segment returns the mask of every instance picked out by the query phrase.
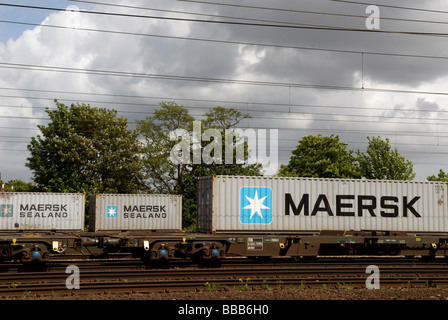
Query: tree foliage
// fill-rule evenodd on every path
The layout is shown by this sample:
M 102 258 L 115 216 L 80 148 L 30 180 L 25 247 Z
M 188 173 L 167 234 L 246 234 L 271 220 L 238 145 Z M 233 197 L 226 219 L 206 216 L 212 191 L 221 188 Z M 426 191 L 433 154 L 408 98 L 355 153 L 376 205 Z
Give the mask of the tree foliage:
M 196 123 L 197 127 L 193 128 L 193 120 L 200 121 L 189 115 L 188 109 L 173 102 L 162 102 L 159 109 L 155 111 L 154 115 L 138 122 L 138 128 L 145 141 L 144 153 L 145 173 L 151 188 L 157 193 L 168 193 L 183 194 L 184 198 L 183 209 L 183 226 L 194 226 L 196 219 L 196 191 L 197 179 L 202 176 L 218 174 L 239 175 L 261 175 L 261 165 L 257 164 L 246 165 L 237 163 L 235 158 L 229 163 L 214 161 L 225 156 L 225 130 L 233 127 L 248 116 L 232 108 L 216 107 L 204 114 L 201 121 Z M 185 143 L 183 151 L 188 152 L 185 156 L 186 161 L 176 163 L 172 162 L 173 152 L 180 143 Z M 207 129 L 216 129 L 215 134 L 210 140 L 201 138 Z M 201 157 L 210 150 L 209 158 L 214 162 L 208 163 Z M 219 149 L 211 148 L 216 142 L 223 142 Z M 244 160 L 248 160 L 249 150 L 245 146 Z M 200 155 L 200 162 L 195 162 L 194 152 Z M 238 137 L 232 141 L 231 149 L 235 148 L 233 144 L 238 142 Z M 199 125 L 201 131 L 193 132 L 197 130 Z M 194 134 L 200 136 L 194 138 Z
M 19 192 L 38 192 L 39 190 L 35 184 L 31 182 L 25 182 L 21 180 L 17 179 L 6 182 L 0 179 L 0 184 L 6 193 L 7 192 L 12 192 L 10 191 Z
M 141 172 L 142 167 L 141 156 L 141 146 L 138 140 L 138 133 L 128 129 L 127 119 L 116 116 L 116 111 L 103 108 L 97 108 L 82 104 L 73 104 L 69 107 L 55 100 L 56 109 L 46 109 L 51 121 L 48 125 L 38 125 L 42 134 L 32 138 L 28 148 L 31 154 L 26 164 L 34 173 L 34 181 L 41 190 L 51 192 L 119 193 L 136 193 L 144 188 L 143 179 Z
M 220 156 L 223 163 L 206 163 L 203 161 L 197 164 L 193 163 L 190 167 L 183 184 L 183 192 L 187 202 L 190 203 L 190 209 L 187 205 L 184 209 L 184 219 L 187 225 L 194 225 L 195 221 L 197 204 L 197 182 L 199 177 L 214 175 L 230 175 L 253 176 L 258 176 L 262 175 L 262 165 L 258 163 L 245 165 L 238 163 L 238 160 L 244 160 L 246 163 L 252 150 L 249 150 L 246 142 L 243 143 L 244 150 L 243 159 L 239 159 L 237 159 L 237 154 L 235 145 L 242 142 L 243 137 L 235 135 L 227 130 L 235 126 L 242 120 L 251 117 L 242 113 L 235 109 L 231 108 L 216 107 L 204 114 L 205 118 L 203 119 L 201 128 L 202 133 L 210 129 L 215 129 L 219 131 L 222 143 Z M 232 158 L 229 164 L 224 158 L 227 146 L 225 142 L 231 141 Z M 201 141 L 201 150 L 204 151 L 209 141 Z
M 356 164 L 356 160 L 351 151 L 346 150 L 347 144 L 339 140 L 339 136 L 324 136 L 320 134 L 316 136 L 312 135 L 305 136 L 301 139 L 297 147 L 292 151 L 292 155 L 288 164 L 280 166 L 279 176 L 304 177 L 327 178 L 360 178 L 360 174 Z
M 435 181 L 448 182 L 448 174 L 446 173 L 441 169 L 440 169 L 438 174 L 436 177 L 435 175 L 429 176 L 427 178 L 428 181 Z
M 234 161 L 230 164 L 220 163 L 205 163 L 202 158 L 204 148 L 209 144 L 213 143 L 214 137 L 207 141 L 201 138 L 206 129 L 218 129 L 223 149 L 221 155 L 224 156 L 225 140 L 225 130 L 235 125 L 248 116 L 232 108 L 217 107 L 204 114 L 204 118 L 199 122 L 200 130 L 197 143 L 200 147 L 199 153 L 201 158 L 198 164 L 193 162 L 195 145 L 193 136 L 193 121 L 200 121 L 189 115 L 188 109 L 173 102 L 162 102 L 159 109 L 155 110 L 154 115 L 138 122 L 138 129 L 145 140 L 144 157 L 146 176 L 155 192 L 162 193 L 184 193 L 186 180 L 192 176 L 201 176 L 211 174 L 251 174 L 255 172 L 259 173 L 260 165 L 243 166 Z M 187 161 L 180 163 L 171 162 L 174 147 L 181 142 L 175 132 L 182 132 L 182 138 L 188 142 L 186 149 L 189 153 Z M 248 152 L 246 148 L 245 159 L 248 159 Z
M 192 129 L 194 118 L 190 116 L 187 109 L 172 102 L 162 102 L 159 109 L 156 109 L 153 116 L 148 117 L 144 120 L 137 121 L 138 125 L 138 129 L 145 141 L 144 150 L 144 164 L 145 178 L 150 187 L 154 192 L 159 193 L 180 194 L 182 191 L 182 186 L 184 178 L 184 173 L 186 172 L 188 164 L 184 163 L 178 164 L 174 164 L 168 160 L 170 157 L 171 151 L 177 142 L 170 139 L 169 133 L 178 130 L 184 130 L 189 133 Z
M 383 140 L 379 137 L 367 137 L 369 144 L 365 153 L 358 150 L 357 155 L 357 159 L 362 176 L 368 179 L 391 180 L 410 180 L 414 179 L 415 175 L 412 162 L 408 160 L 398 152 L 397 148 L 392 150 L 389 139 Z

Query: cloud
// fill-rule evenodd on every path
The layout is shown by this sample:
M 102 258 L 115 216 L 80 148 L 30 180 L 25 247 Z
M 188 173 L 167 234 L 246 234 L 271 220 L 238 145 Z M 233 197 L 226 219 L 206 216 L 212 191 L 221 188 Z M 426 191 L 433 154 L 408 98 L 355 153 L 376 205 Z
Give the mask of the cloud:
M 445 116 L 447 98 L 442 95 L 363 91 L 362 87 L 407 90 L 447 91 L 445 85 L 448 74 L 447 60 L 372 54 L 368 53 L 389 53 L 443 56 L 447 48 L 445 38 L 360 32 L 327 31 L 201 23 L 83 14 L 75 11 L 49 13 L 39 26 L 24 31 L 20 37 L 0 44 L 0 62 L 71 68 L 73 72 L 62 71 L 32 70 L 28 67 L 0 68 L 0 87 L 38 90 L 34 91 L 0 90 L 2 115 L 18 118 L 0 118 L 0 127 L 13 127 L 18 136 L 29 137 L 37 135 L 36 124 L 45 122 L 44 106 L 52 107 L 54 97 L 65 103 L 84 101 L 93 105 L 117 108 L 132 121 L 146 115 L 150 115 L 162 97 L 172 100 L 179 98 L 179 103 L 189 107 L 193 115 L 197 116 L 217 105 L 236 107 L 254 117 L 241 125 L 257 128 L 279 128 L 279 160 L 285 162 L 301 137 L 310 134 L 341 134 L 341 141 L 349 141 L 349 149 L 366 148 L 366 136 L 380 135 L 392 138 L 402 150 L 419 151 L 425 143 L 433 147 L 431 151 L 443 154 L 437 159 L 432 157 L 431 162 L 443 164 L 444 141 L 442 124 L 438 128 L 424 118 L 439 119 Z M 205 13 L 222 16 L 245 17 L 279 23 L 287 21 L 301 24 L 365 28 L 365 6 L 332 2 L 304 0 L 294 3 L 282 0 L 274 2 L 277 8 L 290 8 L 291 11 L 270 10 L 169 1 L 144 4 L 162 9 Z M 32 175 L 24 166 L 26 144 L 9 142 L 7 129 L 0 129 L 0 148 L 7 150 L 17 148 L 23 151 L 8 153 L 8 161 L 0 160 L 2 174 L 7 179 L 21 178 L 28 181 Z M 381 20 L 383 30 L 409 30 L 413 28 L 426 32 L 448 32 L 447 25 Z M 381 16 L 408 19 L 440 20 L 441 15 L 381 7 Z M 221 18 L 88 5 L 89 10 L 136 13 L 145 15 L 174 16 L 203 19 L 225 19 Z M 448 5 L 443 1 L 437 1 L 438 8 L 429 1 L 400 1 L 396 5 L 435 8 L 448 11 Z M 249 80 L 259 83 L 250 84 L 198 81 L 193 78 Z M 352 90 L 304 88 L 295 84 L 357 88 Z M 242 44 L 197 41 L 159 37 L 164 36 L 238 42 Z M 124 74 L 108 75 L 87 73 L 83 69 L 119 71 Z M 189 81 L 150 77 L 149 74 L 190 77 Z M 438 171 L 437 165 L 431 167 L 423 164 L 418 178 L 424 178 L 428 170 Z M 355 17 L 314 14 L 299 12 L 306 11 L 359 15 Z M 77 26 L 87 29 L 118 31 L 128 34 L 79 30 Z M 419 162 L 429 162 L 414 154 L 408 155 Z M 298 48 L 316 48 L 332 50 L 307 50 Z M 275 5 L 261 2 L 259 7 Z M 240 5 L 255 5 L 244 0 Z M 44 27 L 53 25 L 69 27 L 65 28 Z M 411 133 L 422 135 L 417 140 Z M 132 78 L 129 73 L 139 74 Z M 136 34 L 158 35 L 157 37 Z

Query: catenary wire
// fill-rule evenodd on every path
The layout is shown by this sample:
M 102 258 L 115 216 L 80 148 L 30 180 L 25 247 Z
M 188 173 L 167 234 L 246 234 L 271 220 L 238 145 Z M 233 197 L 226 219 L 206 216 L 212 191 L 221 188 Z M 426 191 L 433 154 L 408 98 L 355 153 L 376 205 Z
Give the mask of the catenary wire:
M 448 11 L 443 10 L 439 10 L 422 8 L 409 7 L 393 5 L 385 4 L 377 4 L 365 2 L 348 0 L 332 0 L 330 1 L 336 2 L 347 3 L 351 4 L 364 5 L 375 5 L 383 7 L 391 8 L 396 9 L 400 9 L 416 11 L 423 12 L 436 13 L 440 13 L 444 14 L 448 13 Z
M 417 125 L 422 123 L 414 120 L 436 122 L 448 121 L 448 118 L 416 116 L 412 117 L 408 116 L 380 115 L 352 114 L 328 112 L 300 111 L 293 110 L 285 111 L 278 110 L 250 109 L 246 108 L 249 103 L 243 103 L 227 102 L 225 103 L 240 104 L 238 109 L 252 113 L 283 114 L 288 118 L 282 117 L 278 117 L 272 116 L 266 117 L 251 115 L 255 118 L 263 118 L 307 121 L 311 120 L 322 121 L 342 121 L 340 118 L 339 120 L 331 119 L 302 118 L 290 117 L 296 115 L 321 116 L 343 117 L 364 118 L 371 119 L 366 121 L 360 120 L 349 120 L 355 122 L 380 122 L 386 124 L 412 124 Z M 393 110 L 385 108 L 365 108 L 360 106 L 346 107 L 348 106 L 313 105 L 299 104 L 301 105 L 287 104 L 280 105 L 291 108 L 297 107 L 318 108 L 339 108 L 375 111 L 393 112 L 394 111 L 403 112 L 448 113 L 446 110 L 419 110 L 403 109 Z M 109 101 L 81 99 L 63 98 L 61 101 L 75 100 L 80 103 L 88 103 L 116 105 L 130 105 L 150 107 L 155 107 L 158 105 L 142 102 L 138 103 L 131 101 Z M 0 94 L 0 97 L 4 98 L 31 99 L 52 101 L 55 98 L 43 97 L 24 96 L 12 95 L 4 95 Z M 117 96 L 137 98 L 145 98 L 163 100 L 176 101 L 176 98 L 146 97 L 142 97 L 123 95 L 110 95 L 115 97 Z M 44 107 L 28 106 L 8 105 L 0 104 L 0 108 L 34 108 L 45 109 Z M 133 111 L 116 109 L 118 112 L 128 114 L 145 114 L 145 111 Z M 187 108 L 202 109 L 210 109 L 209 106 L 188 105 Z M 388 119 L 411 120 L 411 122 L 395 121 L 391 121 L 385 122 L 379 119 Z M 47 92 L 46 90 L 29 90 L 33 92 Z M 54 91 L 47 91 L 49 92 L 72 93 L 76 92 Z M 81 95 L 91 95 L 88 93 L 84 92 L 80 92 Z M 271 106 L 276 104 L 263 103 L 263 105 Z M 91 94 L 96 95 L 109 96 L 105 94 Z M 202 101 L 200 100 L 190 100 L 193 101 Z M 14 116 L 9 117 L 14 119 Z M 377 121 L 374 120 L 376 117 Z M 205 101 L 210 102 L 210 100 Z
M 393 110 L 393 109 L 375 106 L 365 107 L 367 106 L 354 105 L 350 106 L 332 105 L 299 104 L 283 103 L 275 102 L 271 101 L 267 102 L 263 102 L 236 100 L 227 100 L 205 99 L 165 96 L 139 96 L 135 95 L 92 92 L 76 91 L 57 90 L 39 89 L 23 88 L 0 87 L 0 90 L 15 91 L 39 93 L 46 93 L 59 95 L 62 94 L 78 95 L 87 96 L 85 95 L 93 96 L 126 98 L 141 99 L 151 99 L 161 101 L 184 101 L 201 102 L 219 104 L 226 104 L 239 105 L 246 108 L 247 111 L 277 112 L 274 110 L 249 109 L 249 105 L 283 107 L 287 108 L 292 107 L 328 108 L 345 109 L 349 110 L 354 109 L 358 110 L 361 108 L 364 110 L 384 111 L 389 112 L 393 111 L 406 112 L 415 112 L 448 113 L 448 110 L 435 110 L 433 109 L 421 110 L 405 108 Z M 89 102 L 111 104 L 147 105 L 147 103 L 137 103 L 130 101 L 120 101 L 80 100 L 76 97 L 71 99 L 81 102 Z M 27 98 L 27 96 L 22 96 L 0 95 L 0 97 Z M 35 99 L 43 99 L 54 100 L 54 97 L 50 98 L 44 97 L 32 97 Z M 291 113 L 291 110 L 285 110 L 284 113 Z
M 339 17 L 360 18 L 364 20 L 366 19 L 366 15 L 357 15 L 344 13 L 324 12 L 318 11 L 300 10 L 281 8 L 237 4 L 223 3 L 204 1 L 182 0 L 177 0 L 180 2 L 184 2 L 204 4 L 211 5 L 232 7 L 248 9 L 266 10 L 275 11 L 295 13 L 321 15 Z M 299 24 L 297 23 L 274 20 L 255 19 L 249 18 L 230 16 L 206 14 L 202 13 L 194 12 L 181 11 L 160 9 L 131 5 L 116 4 L 112 3 L 107 3 L 96 1 L 74 0 L 69 1 L 75 2 L 99 5 L 122 8 L 165 12 L 214 17 L 234 19 L 253 21 L 259 21 L 281 23 Z M 382 15 L 381 19 L 384 20 L 419 23 L 438 24 L 448 24 L 447 21 L 428 20 L 416 19 L 411 19 L 388 17 L 383 17 Z
M 23 70 L 54 72 L 80 74 L 102 75 L 124 77 L 128 77 L 167 80 L 206 82 L 210 83 L 231 84 L 250 85 L 276 87 L 303 88 L 313 89 L 334 90 L 376 92 L 399 93 L 414 94 L 437 95 L 448 96 L 448 92 L 440 91 L 433 91 L 411 90 L 364 87 L 330 85 L 310 84 L 287 82 L 259 81 L 255 80 L 233 79 L 206 77 L 187 76 L 151 73 L 142 73 L 122 71 L 107 70 L 84 68 L 65 67 L 18 63 L 4 62 L 0 62 L 0 68 Z
M 204 38 L 175 36 L 155 34 L 122 31 L 116 30 L 110 30 L 90 28 L 73 27 L 34 23 L 5 20 L 0 20 L 0 23 L 14 24 L 50 28 L 64 29 L 74 31 L 96 32 L 113 34 L 160 38 L 193 41 L 208 42 L 226 44 L 244 45 L 290 49 L 305 50 L 318 51 L 342 53 L 354 54 L 373 55 L 390 56 L 435 59 L 440 59 L 447 60 L 448 56 L 412 54 L 400 53 L 365 51 L 341 49 L 335 49 L 311 47 L 287 45 L 262 43 L 244 41 L 222 40 Z
M 380 34 L 398 34 L 409 35 L 424 36 L 447 37 L 448 33 L 436 32 L 406 31 L 387 30 L 379 29 L 348 28 L 342 27 L 330 27 L 323 25 L 299 25 L 283 24 L 261 23 L 257 23 L 233 21 L 213 20 L 193 19 L 173 17 L 140 15 L 119 13 L 95 11 L 79 10 L 80 13 L 125 17 L 140 18 L 165 20 L 203 23 L 222 24 L 242 26 L 260 27 L 281 28 L 312 30 L 340 31 L 349 32 L 375 33 Z M 49 7 L 45 7 L 0 3 L 0 6 L 5 6 L 23 8 L 56 11 L 66 11 L 65 9 Z

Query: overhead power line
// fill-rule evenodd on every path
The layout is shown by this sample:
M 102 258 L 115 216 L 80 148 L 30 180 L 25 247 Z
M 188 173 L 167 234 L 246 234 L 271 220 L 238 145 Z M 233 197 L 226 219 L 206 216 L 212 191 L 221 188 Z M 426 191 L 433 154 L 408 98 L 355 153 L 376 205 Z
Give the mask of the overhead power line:
M 314 123 L 323 122 L 334 122 L 367 123 L 372 124 L 380 122 L 383 124 L 406 124 L 410 130 L 410 125 L 417 125 L 421 127 L 422 123 L 416 122 L 408 123 L 401 121 L 388 121 L 380 120 L 380 118 L 387 119 L 388 117 L 360 115 L 355 115 L 307 112 L 293 112 L 286 114 L 286 113 L 271 111 L 271 115 L 254 115 L 252 109 L 251 111 L 253 119 L 266 120 L 273 120 L 273 119 L 293 121 L 313 121 Z M 397 137 L 400 136 L 411 136 L 429 138 L 447 138 L 446 131 L 432 131 L 430 132 L 404 131 L 396 129 L 392 131 L 382 131 L 381 134 L 386 133 Z M 139 114 L 153 114 L 153 111 L 149 112 L 122 110 L 116 110 L 120 113 Z M 0 116 L 0 118 L 21 119 L 39 119 L 34 117 L 8 116 Z M 307 129 L 295 128 L 288 128 L 284 122 L 284 126 L 280 129 L 285 130 L 303 131 Z M 190 109 L 210 109 L 210 107 L 198 106 L 186 106 Z M 336 127 L 329 131 L 334 132 L 345 132 L 347 131 Z M 377 118 L 379 120 L 355 120 L 359 117 L 364 118 Z M 357 131 L 361 134 L 367 134 L 369 131 L 375 133 L 379 131 L 370 131 L 366 130 Z M 307 130 L 315 132 L 322 130 L 325 131 L 326 129 L 313 128 Z M 294 117 L 294 115 L 309 115 L 313 118 Z M 335 118 L 315 118 L 314 116 L 330 116 Z M 285 116 L 273 116 L 272 113 L 279 113 Z M 122 102 L 119 104 L 128 104 L 132 105 L 135 103 L 127 102 Z M 260 110 L 254 112 L 265 113 L 270 113 Z M 50 120 L 50 118 L 39 118 L 42 120 Z M 132 121 L 128 124 L 136 124 L 136 122 Z M 202 117 L 201 113 L 194 116 Z M 35 97 L 26 97 L 29 99 L 35 99 Z M 406 118 L 404 117 L 398 117 L 399 119 Z M 59 101 L 64 101 L 67 99 L 62 99 Z M 257 124 L 256 129 L 260 128 Z M 351 130 L 347 133 L 353 133 Z M 107 103 L 103 101 L 99 103 Z M 272 125 L 269 129 L 273 129 Z M 24 128 L 22 129 L 26 130 L 29 128 Z M 46 98 L 38 98 L 41 99 L 48 99 Z M 87 101 L 79 101 L 82 102 L 89 102 Z M 156 107 L 154 104 L 152 107 Z
M 429 32 L 411 31 L 378 30 L 374 29 L 336 27 L 332 26 L 330 27 L 323 25 L 294 25 L 282 22 L 281 24 L 267 23 L 257 23 L 233 21 L 217 20 L 213 20 L 193 19 L 173 17 L 140 15 L 132 14 L 118 13 L 97 11 L 79 10 L 80 13 L 123 17 L 140 18 L 166 20 L 203 23 L 222 24 L 258 27 L 285 28 L 312 30 L 342 31 L 347 32 L 360 32 L 367 33 L 390 34 L 400 34 L 424 36 L 429 36 L 444 37 L 448 36 L 448 33 Z M 5 6 L 22 8 L 55 11 L 66 11 L 65 9 L 50 7 L 44 7 L 24 5 L 0 3 L 0 6 Z
M 352 91 L 375 92 L 415 94 L 416 94 L 448 96 L 448 92 L 442 91 L 431 91 L 413 90 L 395 89 L 377 88 L 331 85 L 310 84 L 287 82 L 264 81 L 237 79 L 216 78 L 210 77 L 203 77 L 176 75 L 161 74 L 153 73 L 142 73 L 122 71 L 107 70 L 83 68 L 63 67 L 42 65 L 5 62 L 0 62 L 0 68 L 8 68 L 35 71 L 58 72 L 64 73 L 83 74 L 99 75 L 141 78 L 165 80 L 188 81 L 192 81 L 214 83 L 264 86 L 277 87 L 300 88 L 331 90 L 341 90 Z
M 52 94 L 54 97 L 42 97 L 6 94 L 1 94 L 0 97 L 5 98 L 10 98 L 53 101 L 56 96 L 61 101 L 74 101 L 82 103 L 95 104 L 122 105 L 149 107 L 157 107 L 159 104 L 141 101 L 141 99 L 148 99 L 160 101 L 186 101 L 198 103 L 231 104 L 233 108 L 237 108 L 249 114 L 259 113 L 278 114 L 284 114 L 290 119 L 291 115 L 325 116 L 363 118 L 372 119 L 367 122 L 375 122 L 375 119 L 383 119 L 381 123 L 393 123 L 402 124 L 405 122 L 383 121 L 396 119 L 401 120 L 411 120 L 410 124 L 416 124 L 416 121 L 428 121 L 440 123 L 444 121 L 448 121 L 448 118 L 442 118 L 439 114 L 447 114 L 448 110 L 437 110 L 429 109 L 423 110 L 406 108 L 400 109 L 393 109 L 381 107 L 355 105 L 351 106 L 331 105 L 299 104 L 268 102 L 256 102 L 206 99 L 152 96 L 141 96 L 121 94 L 113 94 L 69 91 L 17 88 L 10 88 L 0 87 L 1 90 L 40 93 Z M 350 114 L 338 112 L 316 112 L 315 109 L 359 110 L 371 112 L 373 111 L 383 113 L 379 115 L 365 114 Z M 110 101 L 100 100 L 93 100 L 85 97 L 87 96 L 94 96 L 133 99 L 131 100 Z M 46 107 L 10 105 L 0 104 L 0 108 L 16 108 L 39 109 L 44 110 Z M 146 114 L 149 112 L 116 109 L 118 112 L 126 114 Z M 185 107 L 196 109 L 210 109 L 210 106 L 189 105 Z M 396 112 L 414 113 L 414 116 L 393 115 Z M 420 113 L 429 113 L 436 114 L 436 117 L 429 117 L 422 115 L 417 115 Z M 300 108 L 312 109 L 314 111 L 298 111 L 293 109 Z M 75 97 L 66 97 L 60 98 L 61 94 L 65 95 L 82 96 L 81 98 Z M 263 106 L 275 107 L 276 110 L 259 108 Z M 248 106 L 256 106 L 259 107 L 255 109 Z M 257 119 L 262 117 L 253 116 Z M 319 121 L 324 121 L 324 119 L 320 119 Z
M 339 122 L 348 121 L 351 123 L 370 123 L 395 124 L 418 125 L 422 125 L 422 121 L 438 121 L 436 122 L 448 121 L 448 119 L 432 118 L 394 116 L 380 115 L 359 115 L 323 112 L 293 111 L 287 113 L 279 111 L 267 110 L 250 110 L 249 114 L 251 115 L 253 119 L 263 119 L 289 121 L 302 121 L 325 122 Z M 20 115 L 0 115 L 0 119 L 14 119 L 18 120 L 22 119 L 35 120 L 50 120 L 49 117 L 26 116 Z M 118 113 L 129 114 L 135 114 L 152 115 L 153 111 L 137 111 L 129 110 L 115 109 Z M 193 109 L 204 109 L 208 110 L 212 107 L 207 107 L 194 105 L 190 105 L 186 108 Z M 21 108 L 20 106 L 8 105 L 0 105 L 0 108 Z M 253 113 L 265 113 L 269 114 L 268 116 L 260 115 L 256 115 Z M 333 118 L 315 118 L 315 116 L 328 116 Z M 142 105 L 150 107 L 157 107 L 157 105 L 141 104 Z M 25 108 L 42 109 L 46 109 L 43 107 L 37 107 L 27 107 Z M 79 103 L 89 103 L 92 101 L 80 100 Z M 119 104 L 133 105 L 133 103 L 122 102 Z M 423 123 L 427 125 L 436 124 L 433 122 L 431 123 Z M 70 100 L 72 99 L 59 99 L 62 101 Z M 30 97 L 27 99 L 35 99 L 34 97 Z M 56 109 L 50 108 L 48 110 L 54 110 Z M 417 120 L 420 122 L 415 122 Z
M 446 110 L 420 110 L 404 109 L 396 110 L 385 108 L 366 108 L 362 106 L 353 107 L 329 105 L 308 105 L 304 104 L 298 105 L 274 104 L 264 103 L 260 105 L 277 106 L 287 106 L 290 108 L 302 107 L 316 109 L 327 108 L 334 109 L 343 109 L 369 111 L 380 111 L 384 114 L 377 115 L 353 114 L 330 112 L 302 111 L 290 110 L 270 110 L 247 108 L 250 103 L 232 103 L 239 105 L 233 107 L 238 109 L 243 110 L 254 118 L 259 119 L 274 119 L 312 121 L 345 121 L 341 117 L 345 118 L 350 117 L 350 122 L 366 122 L 371 123 L 380 122 L 384 124 L 398 124 L 421 125 L 423 120 L 429 124 L 433 124 L 448 121 L 448 118 L 417 116 L 403 116 L 390 114 L 389 116 L 383 112 L 403 112 L 434 113 L 438 114 L 443 113 L 448 113 Z M 75 101 L 81 103 L 92 104 L 125 105 L 151 107 L 157 107 L 158 104 L 143 102 L 136 103 L 135 101 L 113 101 L 91 100 L 84 97 L 90 93 L 72 93 L 84 95 L 81 99 L 75 98 L 58 98 L 59 101 Z M 0 97 L 36 100 L 46 100 L 51 101 L 55 98 L 43 97 L 4 95 L 0 94 Z M 0 108 L 9 108 L 36 109 L 45 110 L 45 107 L 33 106 L 24 106 L 0 104 Z M 152 112 L 117 109 L 114 108 L 117 112 L 127 114 L 152 114 Z M 175 101 L 180 100 L 175 98 L 142 97 L 121 95 L 122 97 L 155 99 L 163 101 Z M 337 117 L 340 119 L 304 118 L 297 118 L 296 115 L 311 116 L 324 116 Z M 186 107 L 190 109 L 211 109 L 211 106 L 187 105 Z M 0 115 L 0 118 L 24 118 L 21 116 L 4 116 Z M 271 114 L 267 117 L 253 114 Z M 200 102 L 202 100 L 196 100 L 184 99 L 188 101 L 196 101 Z M 106 94 L 91 94 L 96 95 L 109 96 Z M 29 90 L 33 91 L 46 92 L 41 90 Z M 356 120 L 356 118 L 365 119 L 371 120 Z M 48 118 L 34 118 L 39 119 L 48 120 Z M 398 121 L 386 121 L 395 119 Z M 219 103 L 216 100 L 212 103 Z M 111 95 L 116 97 L 120 95 Z M 47 91 L 50 92 L 58 92 L 56 91 Z M 285 115 L 282 117 L 277 115 Z
M 305 10 L 301 10 L 281 8 L 248 5 L 225 3 L 221 3 L 206 1 L 182 0 L 177 1 L 183 2 L 203 4 L 210 5 L 230 7 L 249 9 L 265 10 L 294 13 L 319 15 L 339 17 L 359 18 L 365 20 L 367 16 L 363 15 L 358 15 L 343 13 L 326 12 Z M 258 19 L 243 17 L 228 16 L 195 12 L 191 12 L 175 10 L 158 9 L 146 7 L 130 5 L 117 4 L 94 1 L 78 0 L 69 0 L 75 2 L 100 5 L 114 7 L 129 9 L 156 11 L 194 15 L 223 18 L 253 21 L 259 21 L 279 23 L 283 23 L 305 25 L 300 23 L 274 20 Z M 381 19 L 384 20 L 404 22 L 439 24 L 448 24 L 448 21 L 442 21 L 428 20 L 403 18 L 383 17 L 382 15 Z
M 203 99 L 197 98 L 165 96 L 136 95 L 113 93 L 87 92 L 83 91 L 52 90 L 46 89 L 19 88 L 4 87 L 0 87 L 1 90 L 52 94 L 54 97 L 35 97 L 32 99 L 43 99 L 53 101 L 55 97 L 61 94 L 78 95 L 83 96 L 81 101 L 77 98 L 71 98 L 72 101 L 112 104 L 147 105 L 148 104 L 143 102 L 137 103 L 134 101 L 100 101 L 102 100 L 89 101 L 85 100 L 85 96 L 94 96 L 120 98 L 141 99 L 151 99 L 159 101 L 183 101 L 207 103 L 240 105 L 249 111 L 272 112 L 279 112 L 274 110 L 265 110 L 248 108 L 252 105 L 259 106 L 264 106 L 285 107 L 284 113 L 289 113 L 294 112 L 289 108 L 297 107 L 320 108 L 342 109 L 351 110 L 361 110 L 393 112 L 403 112 L 448 113 L 448 110 L 443 110 L 427 109 L 423 110 L 407 108 L 393 109 L 379 106 L 343 105 L 332 105 L 328 104 L 324 105 L 308 104 L 284 103 L 271 101 L 263 102 L 236 100 Z M 25 98 L 31 98 L 27 96 L 0 95 L 0 97 Z
M 352 4 L 363 5 L 376 5 L 380 7 L 409 10 L 416 11 L 424 12 L 437 13 L 441 13 L 445 14 L 448 13 L 448 11 L 442 10 L 429 9 L 423 8 L 409 7 L 393 5 L 385 4 L 376 4 L 369 2 L 370 3 L 365 2 L 348 0 L 332 0 L 330 1 L 337 2 L 348 3 Z
M 293 49 L 302 50 L 319 51 L 341 53 L 371 55 L 388 56 L 403 57 L 418 58 L 439 59 L 447 60 L 448 56 L 412 54 L 404 53 L 396 53 L 352 50 L 323 48 L 300 46 L 287 45 L 262 43 L 246 41 L 222 40 L 204 38 L 190 37 L 175 36 L 155 34 L 122 31 L 116 30 L 110 30 L 90 28 L 73 27 L 34 23 L 5 20 L 0 20 L 0 23 L 14 24 L 39 27 L 47 28 L 64 29 L 74 31 L 78 31 L 95 32 L 112 34 L 137 36 L 170 39 L 206 42 L 226 44 L 244 45 L 279 48 L 284 49 Z

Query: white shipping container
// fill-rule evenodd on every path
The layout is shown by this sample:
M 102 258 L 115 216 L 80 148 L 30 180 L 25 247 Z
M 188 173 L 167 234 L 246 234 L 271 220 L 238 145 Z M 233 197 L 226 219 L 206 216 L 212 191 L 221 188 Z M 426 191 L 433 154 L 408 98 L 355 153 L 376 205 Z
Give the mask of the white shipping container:
M 152 194 L 97 194 L 90 196 L 89 221 L 89 227 L 90 231 L 135 231 L 139 230 L 146 231 L 154 230 L 161 231 L 181 231 L 182 227 L 182 195 Z
M 65 231 L 83 231 L 84 224 L 85 204 L 85 194 L 57 193 L 33 193 L 11 192 L 0 192 L 0 230 L 40 230 L 44 231 L 48 230 Z
M 269 177 L 225 176 L 201 177 L 198 182 L 198 232 L 205 232 L 294 232 L 333 230 L 341 231 L 348 230 L 366 230 L 416 232 L 448 232 L 447 191 L 447 184 L 442 182 L 388 181 L 380 180 L 359 180 Z

